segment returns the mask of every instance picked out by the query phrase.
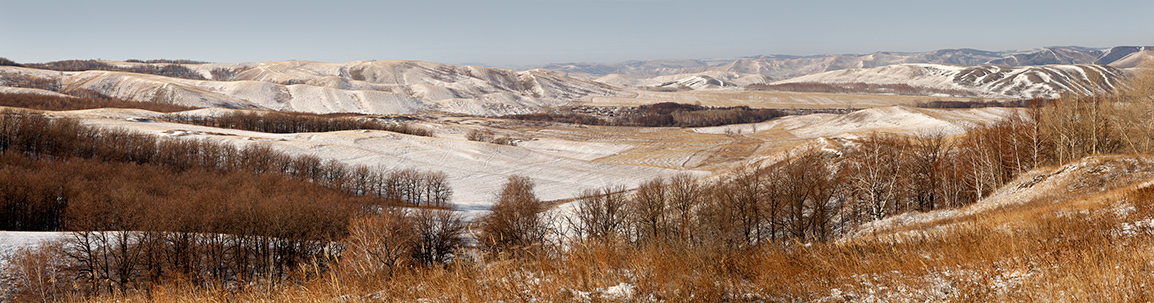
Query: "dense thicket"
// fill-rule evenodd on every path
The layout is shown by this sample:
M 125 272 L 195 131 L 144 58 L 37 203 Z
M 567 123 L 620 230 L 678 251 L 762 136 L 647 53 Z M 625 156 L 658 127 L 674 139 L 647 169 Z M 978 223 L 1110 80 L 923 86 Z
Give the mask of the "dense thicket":
M 131 108 L 142 109 L 159 112 L 174 112 L 191 110 L 197 108 L 171 104 L 148 102 L 140 102 L 98 97 L 71 97 L 30 94 L 0 94 L 0 106 L 54 111 L 105 108 Z M 74 93 L 84 94 L 84 92 L 69 92 Z
M 121 131 L 101 130 L 81 125 L 75 120 L 60 118 L 55 119 L 36 114 L 7 111 L 0 111 L 0 152 L 10 152 L 46 160 L 77 158 L 119 163 L 149 165 L 177 173 L 201 170 L 219 173 L 248 173 L 262 175 L 271 175 L 303 181 L 356 195 L 382 198 L 390 204 L 417 203 L 445 206 L 452 194 L 444 173 L 422 171 L 413 169 L 393 170 L 345 165 L 335 161 L 327 161 L 311 155 L 293 156 L 278 152 L 265 145 L 253 145 L 241 147 L 201 140 L 172 140 Z M 14 207 L 5 210 L 4 222 L 36 222 L 20 223 L 7 229 L 38 230 L 57 230 L 69 227 L 58 212 L 42 212 L 19 208 L 23 203 L 12 199 L 32 201 L 37 199 L 58 200 L 58 196 L 11 198 L 7 205 Z M 14 188 L 13 193 L 22 191 Z
M 248 281 L 261 277 L 279 277 L 301 264 L 323 257 L 330 243 L 343 237 L 346 223 L 358 206 L 380 202 L 323 187 L 317 184 L 270 174 L 256 174 L 244 171 L 219 172 L 200 168 L 179 172 L 153 165 L 74 158 L 35 158 L 10 150 L 0 154 L 0 217 L 1 229 L 38 229 L 49 227 L 75 231 L 66 240 L 67 261 L 76 265 L 78 285 L 86 292 L 125 291 L 152 282 L 179 277 L 194 283 Z
M 60 248 L 72 290 L 84 294 L 117 293 L 145 289 L 158 282 L 180 280 L 200 285 L 244 285 L 245 281 L 285 278 L 307 263 L 318 273 L 341 251 L 337 241 L 344 238 L 350 217 L 367 211 L 417 203 L 446 206 L 452 193 L 445 174 L 409 169 L 391 170 L 349 166 L 309 155 L 293 156 L 280 153 L 263 144 L 239 147 L 206 141 L 160 139 L 145 135 L 86 127 L 74 120 L 24 112 L 0 111 L 0 230 L 74 230 Z M 413 230 L 420 231 L 413 243 L 412 259 L 421 264 L 444 263 L 455 255 L 464 227 L 459 218 L 432 213 L 411 215 Z
M 207 80 L 204 76 L 199 73 L 181 65 L 176 64 L 160 65 L 148 65 L 118 66 L 96 60 L 64 60 L 44 63 L 32 63 L 24 64 L 25 67 L 60 71 L 79 71 L 98 70 L 150 74 L 171 77 L 198 80 Z
M 327 132 L 336 131 L 365 129 L 370 130 L 382 130 L 421 136 L 433 136 L 432 131 L 401 122 L 389 123 L 369 118 L 338 114 L 324 115 L 305 113 L 267 112 L 235 112 L 217 116 L 194 116 L 172 115 L 162 118 L 168 121 L 224 128 L 274 133 Z
M 22 65 L 16 62 L 4 57 L 0 57 L 0 66 L 22 66 Z
M 714 107 L 666 102 L 619 110 L 614 113 L 614 117 L 599 118 L 588 114 L 562 111 L 563 112 L 524 114 L 504 116 L 501 118 L 532 121 L 540 121 L 594 125 L 629 126 L 658 127 L 701 127 L 731 124 L 760 122 L 787 115 L 784 111 L 775 109 L 755 109 L 747 106 L 727 107 Z
M 63 88 L 63 86 L 59 80 L 15 73 L 4 73 L 0 75 L 0 85 L 4 86 L 13 87 L 39 89 L 60 92 Z

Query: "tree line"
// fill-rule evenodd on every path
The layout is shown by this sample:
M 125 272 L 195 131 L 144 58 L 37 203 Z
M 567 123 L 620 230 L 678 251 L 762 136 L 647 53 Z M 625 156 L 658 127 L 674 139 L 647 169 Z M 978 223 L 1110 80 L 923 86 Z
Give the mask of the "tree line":
M 5 93 L 0 95 L 0 106 L 55 111 L 107 108 L 134 108 L 167 113 L 192 110 L 197 108 L 172 104 L 149 102 L 140 102 L 109 98 L 105 96 L 88 96 L 72 97 L 32 94 L 15 94 Z M 85 95 L 80 90 L 67 93 Z
M 774 109 L 755 109 L 747 106 L 725 107 L 709 107 L 698 105 L 665 102 L 617 110 L 612 117 L 600 118 L 592 115 L 565 110 L 557 112 L 510 115 L 500 117 L 507 119 L 584 124 L 589 125 L 660 127 L 702 127 L 732 124 L 761 122 L 787 115 L 785 111 Z
M 214 127 L 273 133 L 327 132 L 349 130 L 382 130 L 420 136 L 433 136 L 433 131 L 402 122 L 388 123 L 374 119 L 347 114 L 331 114 L 325 115 L 306 113 L 274 112 L 232 112 L 223 115 L 211 116 L 167 115 L 162 120 L 179 123 L 200 125 Z
M 147 135 L 115 130 L 103 130 L 81 125 L 76 120 L 65 118 L 49 118 L 39 114 L 8 111 L 0 111 L 0 152 L 12 152 L 34 158 L 47 160 L 77 158 L 108 162 L 155 166 L 176 173 L 204 170 L 219 173 L 243 172 L 261 175 L 273 175 L 302 181 L 360 196 L 368 196 L 383 199 L 393 204 L 414 203 L 442 206 L 447 205 L 452 194 L 445 173 L 408 169 L 394 170 L 361 166 L 351 166 L 332 160 L 325 160 L 313 155 L 294 156 L 279 152 L 267 145 L 255 144 L 243 147 L 203 140 L 162 139 Z M 18 210 L 26 199 L 9 198 L 7 205 L 17 208 L 7 210 L 4 222 L 42 222 L 38 224 L 19 223 L 20 230 L 59 230 L 69 228 L 58 213 L 45 213 Z M 57 201 L 62 197 L 50 196 L 27 198 Z
M 159 75 L 162 76 L 195 80 L 207 80 L 204 76 L 193 70 L 178 64 L 156 65 L 136 65 L 127 67 L 123 67 L 110 64 L 101 61 L 88 59 L 90 60 L 66 60 L 41 63 L 28 63 L 22 64 L 23 67 L 60 71 L 85 71 L 94 70 L 124 72 Z
M 61 281 L 72 281 L 76 292 L 88 294 L 115 293 L 145 289 L 161 281 L 181 280 L 199 285 L 242 285 L 246 281 L 289 278 L 304 263 L 324 271 L 343 247 L 334 245 L 346 236 L 351 218 L 400 205 L 444 208 L 453 194 L 445 173 L 410 169 L 397 170 L 347 165 L 310 155 L 291 156 L 261 144 L 240 147 L 203 140 L 162 139 L 142 134 L 84 126 L 69 118 L 50 118 L 40 114 L 0 110 L 0 230 L 62 230 L 73 231 L 58 251 L 67 265 Z M 449 244 L 433 247 L 416 244 L 414 253 L 435 263 L 448 258 Z M 436 228 L 440 217 L 413 216 L 416 228 Z

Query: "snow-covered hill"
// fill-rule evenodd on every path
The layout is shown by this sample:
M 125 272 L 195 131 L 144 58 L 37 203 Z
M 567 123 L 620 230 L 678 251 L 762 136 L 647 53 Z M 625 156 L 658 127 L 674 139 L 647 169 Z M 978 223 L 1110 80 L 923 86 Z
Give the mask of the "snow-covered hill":
M 682 59 L 635 61 L 609 64 L 589 63 L 568 63 L 544 65 L 540 68 L 576 73 L 584 73 L 601 76 L 615 73 L 643 79 L 658 76 L 710 72 L 729 72 L 764 75 L 778 80 L 837 70 L 855 68 L 868 68 L 899 64 L 920 63 L 970 65 L 996 65 L 1029 66 L 1056 64 L 1110 64 L 1132 53 L 1140 51 L 1149 47 L 1121 46 L 1112 48 L 1055 47 L 1010 51 L 987 51 L 971 49 L 947 49 L 925 52 L 880 52 L 869 54 L 847 54 L 810 56 L 766 55 L 741 58 L 692 60 Z
M 184 66 L 212 79 L 214 69 L 226 70 L 233 74 L 227 81 L 192 80 L 134 73 L 105 71 L 57 72 L 15 67 L 0 67 L 0 77 L 11 75 L 27 78 L 31 76 L 57 82 L 61 91 L 85 89 L 118 98 L 205 107 L 219 107 L 285 110 L 322 113 L 351 112 L 378 114 L 397 114 L 433 111 L 488 115 L 532 112 L 544 106 L 563 105 L 589 97 L 612 96 L 629 96 L 629 92 L 601 83 L 569 77 L 563 73 L 545 70 L 517 71 L 414 61 L 361 61 L 346 63 L 329 63 L 306 61 L 272 62 L 228 64 L 189 64 Z M 111 62 L 116 65 L 131 65 L 144 63 Z
M 619 74 L 610 74 L 594 80 L 598 82 L 624 88 L 640 88 L 644 89 L 663 88 L 688 88 L 696 90 L 707 89 L 734 88 L 759 83 L 767 83 L 770 79 L 762 75 L 730 72 L 704 72 L 697 73 L 669 75 L 646 78 L 640 78 Z
M 903 64 L 864 69 L 847 69 L 804 76 L 776 82 L 771 84 L 808 83 L 833 84 L 858 84 L 903 85 L 940 91 L 946 95 L 962 92 L 967 92 L 976 96 L 999 98 L 1056 98 L 1065 93 L 1088 94 L 1112 90 L 1122 79 L 1124 75 L 1122 71 L 1109 66 L 1084 64 L 1074 65 L 1054 65 L 1015 67 L 989 65 L 969 66 L 932 64 Z

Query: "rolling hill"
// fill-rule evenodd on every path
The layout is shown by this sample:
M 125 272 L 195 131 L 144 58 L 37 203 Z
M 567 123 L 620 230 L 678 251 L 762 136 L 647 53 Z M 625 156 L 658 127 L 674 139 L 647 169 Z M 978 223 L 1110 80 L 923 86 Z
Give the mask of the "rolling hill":
M 896 85 L 925 89 L 921 94 L 950 96 L 965 95 L 994 98 L 1056 98 L 1066 93 L 1081 94 L 1091 94 L 1113 90 L 1125 76 L 1121 70 L 1107 66 L 1083 64 L 1075 65 L 1054 65 L 1011 67 L 991 65 L 971 66 L 933 64 L 902 64 L 863 69 L 848 69 L 809 75 L 771 83 L 771 85 L 798 84 L 822 84 L 836 86 L 847 86 L 845 93 L 886 93 L 886 87 Z M 848 86 L 854 84 L 864 84 L 867 91 Z
M 1112 48 L 1052 47 L 1014 51 L 989 51 L 970 49 L 948 49 L 925 52 L 879 52 L 861 55 L 855 54 L 822 55 L 810 56 L 766 55 L 740 58 L 691 60 L 683 59 L 632 61 L 612 64 L 589 63 L 560 63 L 534 67 L 567 72 L 599 75 L 620 74 L 638 78 L 648 78 L 668 75 L 709 72 L 731 72 L 762 75 L 778 80 L 837 70 L 855 68 L 869 68 L 898 64 L 923 63 L 965 65 L 997 65 L 1030 66 L 1054 64 L 1110 64 L 1132 53 L 1146 49 L 1150 47 L 1121 46 Z
M 0 86 L 19 86 L 56 91 L 87 91 L 121 99 L 177 104 L 190 106 L 282 110 L 322 113 L 347 112 L 383 114 L 399 114 L 432 111 L 484 115 L 510 114 L 531 112 L 545 106 L 563 105 L 593 96 L 629 96 L 629 92 L 605 84 L 569 77 L 561 73 L 545 70 L 516 71 L 413 61 L 362 61 L 347 63 L 327 63 L 303 61 L 227 64 L 189 64 L 185 66 L 209 78 L 214 78 L 213 69 L 225 70 L 233 75 L 222 81 L 194 80 L 116 71 L 57 72 L 19 67 L 0 67 Z M 119 65 L 138 65 L 147 63 L 112 62 Z

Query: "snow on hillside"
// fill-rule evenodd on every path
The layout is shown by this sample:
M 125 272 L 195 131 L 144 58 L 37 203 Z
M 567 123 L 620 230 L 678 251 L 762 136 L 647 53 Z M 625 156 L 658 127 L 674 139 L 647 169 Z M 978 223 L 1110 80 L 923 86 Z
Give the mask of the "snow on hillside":
M 1005 108 L 987 108 L 956 110 L 924 109 L 899 106 L 866 109 L 843 115 L 823 114 L 787 117 L 770 122 L 761 129 L 780 128 L 797 137 L 810 139 L 824 137 L 835 137 L 849 135 L 867 135 L 874 132 L 897 133 L 916 135 L 938 135 L 950 136 L 964 133 L 980 124 L 999 119 L 1013 114 L 1014 110 Z M 725 129 L 725 125 L 716 128 Z
M 284 61 L 238 64 L 191 64 L 186 66 L 203 75 L 211 76 L 211 69 L 232 69 L 237 74 L 228 81 L 191 80 L 135 73 L 102 71 L 60 72 L 12 67 L 0 68 L 0 80 L 6 75 L 28 75 L 60 82 L 63 90 L 87 89 L 113 97 L 137 101 L 171 103 L 191 106 L 285 110 L 321 113 L 350 112 L 377 114 L 399 114 L 432 111 L 485 115 L 528 113 L 545 106 L 564 105 L 591 97 L 630 96 L 629 92 L 601 83 L 570 77 L 563 73 L 545 70 L 517 71 L 413 61 L 359 61 L 347 63 L 329 63 L 306 61 Z
M 1141 64 L 1148 62 L 1154 58 L 1154 50 L 1146 50 L 1144 51 L 1132 53 L 1110 64 L 1111 67 L 1120 68 L 1133 68 L 1141 66 Z
M 803 83 L 908 85 L 913 87 L 935 89 L 945 92 L 954 91 L 965 91 L 980 96 L 996 98 L 1057 98 L 1064 93 L 1087 94 L 1113 89 L 1121 80 L 1124 74 L 1119 70 L 1111 67 L 1099 65 L 1055 65 L 1016 67 L 997 66 L 993 65 L 977 66 L 944 65 L 939 64 L 903 64 L 864 69 L 847 69 L 804 76 L 776 82 L 771 84 Z
M 919 63 L 967 65 L 1000 65 L 1031 66 L 1051 64 L 1111 64 L 1117 59 L 1144 47 L 1121 46 L 1112 48 L 1050 47 L 1011 51 L 987 51 L 972 49 L 945 49 L 933 51 L 912 53 L 900 52 L 877 52 L 869 54 L 840 54 L 805 56 L 779 55 L 766 55 L 740 58 L 692 59 L 662 59 L 603 64 L 591 63 L 548 64 L 541 67 L 554 70 L 602 76 L 612 74 L 619 74 L 643 79 L 661 76 L 696 73 L 729 72 L 761 75 L 776 79 L 784 79 L 837 70 L 870 68 L 890 65 Z
M 622 88 L 632 88 L 645 86 L 657 88 L 678 88 L 687 87 L 695 90 L 708 89 L 730 88 L 759 83 L 767 83 L 769 78 L 763 75 L 731 72 L 704 72 L 702 73 L 693 73 L 659 76 L 648 78 L 637 78 L 619 74 L 607 75 L 596 79 L 595 81 Z

